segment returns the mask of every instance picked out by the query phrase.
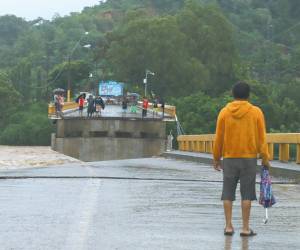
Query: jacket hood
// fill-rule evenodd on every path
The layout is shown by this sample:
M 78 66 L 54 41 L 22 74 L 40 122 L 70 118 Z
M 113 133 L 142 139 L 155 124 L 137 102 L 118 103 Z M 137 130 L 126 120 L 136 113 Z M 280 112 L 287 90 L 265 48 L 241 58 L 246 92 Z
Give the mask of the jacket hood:
M 234 101 L 230 103 L 229 102 L 226 106 L 226 109 L 230 112 L 233 117 L 239 119 L 241 118 L 248 113 L 253 106 L 252 104 L 251 104 L 247 101 Z

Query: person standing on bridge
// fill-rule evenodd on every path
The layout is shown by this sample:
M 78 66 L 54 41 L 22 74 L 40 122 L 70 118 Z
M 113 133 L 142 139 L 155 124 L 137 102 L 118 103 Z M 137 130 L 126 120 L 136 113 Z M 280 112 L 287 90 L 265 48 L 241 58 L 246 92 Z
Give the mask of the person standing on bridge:
M 224 235 L 233 235 L 234 231 L 232 223 L 232 204 L 235 199 L 235 194 L 238 181 L 240 181 L 241 202 L 243 227 L 239 236 L 253 236 L 257 234 L 249 227 L 249 222 L 251 206 L 251 202 L 256 199 L 256 193 L 255 189 L 256 175 L 257 155 L 260 154 L 263 165 L 269 168 L 269 158 L 266 140 L 266 135 L 264 117 L 263 113 L 260 108 L 253 105 L 248 101 L 250 94 L 250 86 L 246 83 L 242 82 L 238 82 L 232 89 L 233 96 L 235 100 L 222 109 L 218 117 L 216 129 L 216 134 L 213 151 L 214 163 L 214 168 L 218 171 L 223 170 L 223 186 L 222 197 L 224 209 L 226 225 L 224 231 Z M 223 161 L 221 165 L 221 157 L 223 157 Z
M 128 107 L 128 103 L 127 96 L 124 95 L 122 99 L 122 115 L 126 115 L 127 107 Z
M 143 99 L 142 110 L 142 117 L 146 117 L 147 115 L 147 111 L 149 103 L 148 99 L 146 98 L 148 97 L 144 97 Z
M 82 118 L 83 112 L 84 104 L 86 96 L 87 95 L 83 94 L 78 97 L 79 112 L 79 113 Z
M 165 102 L 163 98 L 161 96 L 160 101 L 162 112 L 162 118 L 164 118 L 165 108 Z
M 91 95 L 90 94 L 87 100 L 88 105 L 87 110 L 87 116 L 88 118 L 92 118 L 93 114 L 95 110 L 95 101 L 93 96 Z
M 60 111 L 61 113 L 60 100 L 59 95 L 56 93 L 54 96 L 55 111 L 56 117 L 59 117 Z
M 105 107 L 105 105 L 103 99 L 102 100 L 101 96 L 97 96 L 95 99 L 96 115 L 97 116 L 101 116 L 101 109 L 104 109 Z
M 156 96 L 153 100 L 153 119 L 156 115 L 157 117 L 158 111 L 158 100 Z
M 59 106 L 59 110 L 60 110 L 59 114 L 62 118 L 63 116 L 63 112 L 62 112 L 64 104 L 64 98 L 63 93 L 60 93 L 58 96 Z

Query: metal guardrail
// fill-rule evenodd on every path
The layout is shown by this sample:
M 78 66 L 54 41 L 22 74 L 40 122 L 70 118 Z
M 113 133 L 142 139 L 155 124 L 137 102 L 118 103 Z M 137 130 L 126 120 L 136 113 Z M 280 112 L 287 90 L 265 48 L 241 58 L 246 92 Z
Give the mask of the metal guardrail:
M 300 165 L 300 133 L 271 133 L 267 134 L 267 138 L 268 148 L 271 160 L 275 159 L 274 158 L 274 145 L 278 144 L 279 148 L 279 160 L 283 162 L 288 162 L 290 159 L 290 146 L 295 144 L 296 148 L 295 162 Z M 215 134 L 206 134 L 204 135 L 181 135 L 177 137 L 178 144 L 179 146 L 179 150 L 186 151 L 208 153 L 212 153 L 213 146 Z

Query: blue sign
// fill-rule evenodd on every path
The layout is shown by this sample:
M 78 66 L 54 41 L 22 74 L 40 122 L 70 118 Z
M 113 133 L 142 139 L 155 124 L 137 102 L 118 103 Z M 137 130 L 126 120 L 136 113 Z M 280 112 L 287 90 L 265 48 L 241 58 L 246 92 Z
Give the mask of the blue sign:
M 123 92 L 124 84 L 119 82 L 111 81 L 101 81 L 99 85 L 99 95 L 102 96 L 122 96 L 123 94 Z

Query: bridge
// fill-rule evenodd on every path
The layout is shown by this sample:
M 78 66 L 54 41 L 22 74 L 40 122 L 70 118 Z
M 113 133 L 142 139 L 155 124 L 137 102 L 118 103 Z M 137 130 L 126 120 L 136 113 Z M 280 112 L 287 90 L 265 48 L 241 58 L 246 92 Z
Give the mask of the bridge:
M 237 233 L 232 237 L 223 235 L 224 218 L 220 196 L 222 185 L 222 174 L 213 170 L 211 153 L 214 135 L 186 135 L 178 137 L 179 150 L 164 153 L 160 156 L 135 159 L 124 159 L 92 162 L 80 161 L 71 164 L 55 165 L 45 168 L 0 171 L 0 198 L 2 202 L 0 209 L 0 243 L 2 249 L 41 249 L 45 250 L 60 249 L 99 249 L 103 250 L 120 249 L 132 250 L 147 249 L 176 249 L 233 250 L 237 249 L 248 250 L 262 250 L 268 248 L 275 250 L 290 249 L 298 249 L 300 244 L 300 219 L 299 215 L 300 203 L 300 180 L 299 155 L 300 134 L 268 134 L 269 150 L 273 156 L 271 175 L 278 173 L 273 176 L 273 190 L 278 202 L 269 212 L 270 219 L 267 224 L 263 224 L 264 210 L 258 203 L 254 203 L 252 209 L 251 227 L 259 234 L 253 238 L 241 238 L 238 233 L 241 227 L 239 194 L 233 208 L 234 215 L 233 222 Z M 66 109 L 64 117 L 55 121 L 59 124 L 64 124 L 66 129 L 59 131 L 67 132 L 69 124 L 64 122 L 80 123 L 84 126 L 96 127 L 108 120 L 141 122 L 141 117 L 107 115 L 88 119 Z M 166 122 L 160 117 L 148 117 L 145 121 L 153 126 L 152 122 Z M 108 107 L 107 112 L 115 110 L 115 114 L 120 112 L 118 106 Z M 261 177 L 257 176 L 257 190 L 259 181 Z M 89 140 L 87 135 L 81 140 Z M 71 132 L 77 134 L 79 130 Z
M 104 110 L 101 111 L 101 115 L 98 117 L 92 117 L 101 119 L 109 117 L 114 118 L 112 117 L 119 118 L 119 117 L 126 118 L 135 118 L 137 119 L 142 118 L 142 102 L 138 102 L 136 114 L 130 111 L 130 106 L 125 113 L 122 109 L 121 105 L 106 105 Z M 143 119 L 162 119 L 168 121 L 174 121 L 176 113 L 176 107 L 171 105 L 165 105 L 164 112 L 163 116 L 163 109 L 159 103 L 157 110 L 154 110 L 153 104 L 149 103 L 148 115 Z M 72 117 L 74 118 L 87 117 L 87 111 L 85 107 L 82 117 L 79 115 L 78 108 L 78 103 L 74 102 L 65 102 L 62 109 L 63 117 L 66 118 Z M 57 119 L 55 112 L 55 107 L 53 103 L 48 104 L 48 117 L 51 119 Z
M 120 105 L 106 105 L 104 110 L 102 110 L 100 115 L 91 117 L 87 117 L 86 108 L 81 115 L 78 110 L 78 104 L 70 102 L 64 105 L 62 114 L 57 116 L 53 105 L 49 105 L 48 114 L 49 118 L 55 121 L 56 127 L 56 133 L 52 133 L 51 144 L 52 149 L 59 152 L 84 161 L 90 161 L 111 160 L 135 158 L 148 157 L 162 154 L 166 148 L 166 123 L 175 120 L 176 112 L 175 106 L 165 105 L 164 110 L 160 106 L 155 110 L 151 102 L 146 116 L 142 117 L 142 103 L 138 102 L 137 112 L 131 112 L 130 109 L 124 111 Z

